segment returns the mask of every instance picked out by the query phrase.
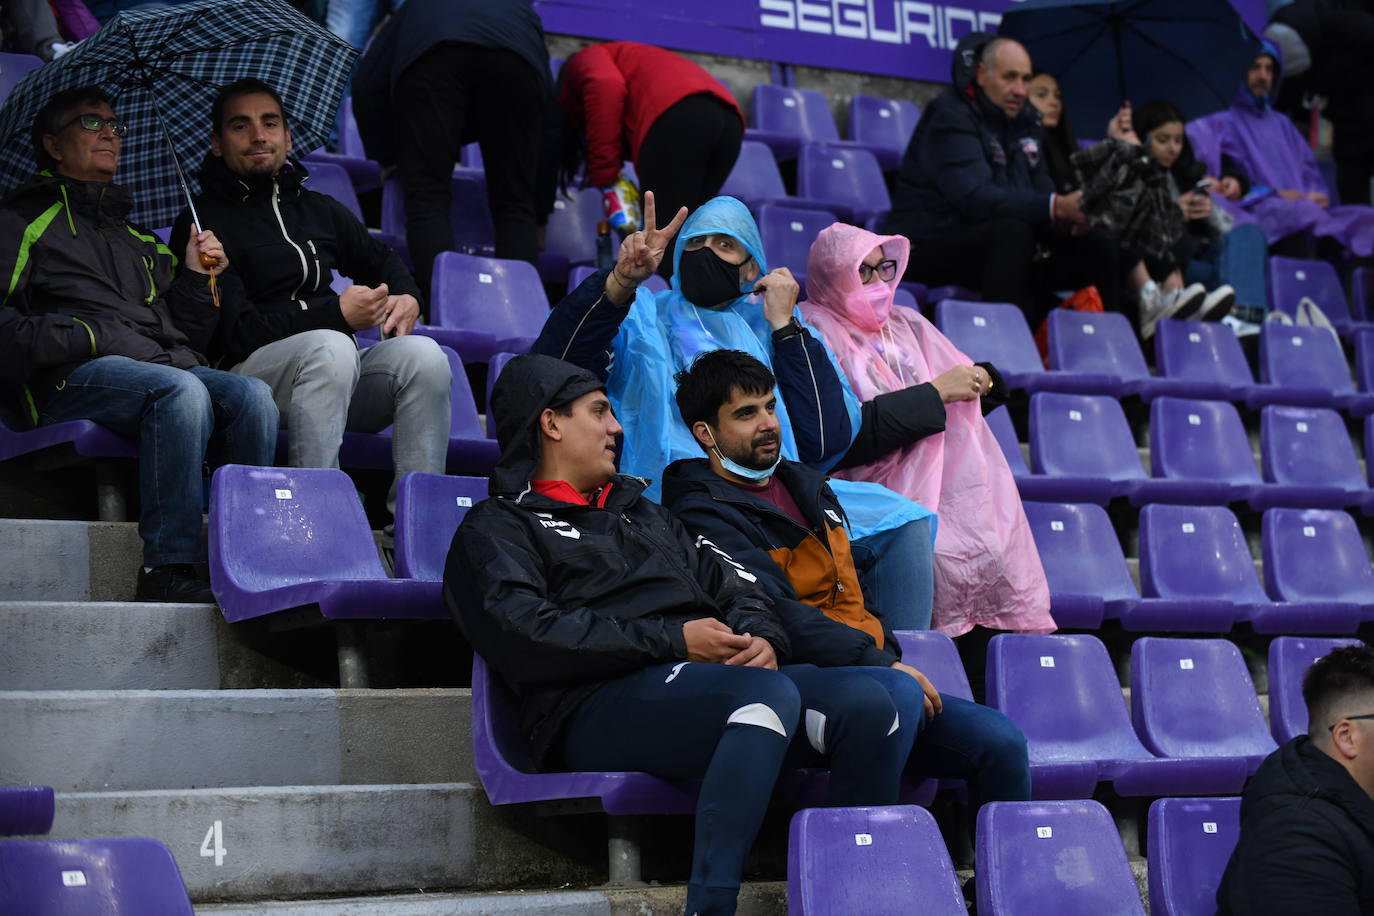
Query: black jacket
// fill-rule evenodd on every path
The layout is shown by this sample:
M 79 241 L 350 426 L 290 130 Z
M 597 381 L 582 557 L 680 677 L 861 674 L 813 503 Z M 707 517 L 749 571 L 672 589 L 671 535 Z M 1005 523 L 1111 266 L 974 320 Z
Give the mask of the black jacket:
M 1042 133 L 1038 112 L 1028 102 L 1014 120 L 990 102 L 974 83 L 978 54 L 992 35 L 974 32 L 960 41 L 954 55 L 952 83 L 925 109 L 905 153 L 893 188 L 892 207 L 883 232 L 907 236 L 913 243 L 944 237 L 1004 216 L 1016 218 L 1033 227 L 1048 227 L 1051 222 L 1050 200 L 1055 187 L 1041 149 Z
M 231 171 L 219 156 L 207 155 L 199 175 L 203 192 L 195 201 L 204 228 L 214 231 L 224 246 L 231 264 L 224 276 L 225 289 L 242 289 L 242 296 L 234 296 L 235 307 L 227 308 L 208 352 L 214 365 L 236 365 L 261 346 L 307 330 L 324 328 L 353 333 L 340 311 L 338 295 L 331 290 L 332 269 L 367 287 L 386 282 L 392 295 L 410 294 L 425 302 L 417 284 L 395 252 L 374 238 L 351 212 L 334 198 L 305 188 L 309 173 L 302 164 L 290 159 L 276 177 L 244 177 Z M 183 210 L 176 220 L 171 241 L 174 250 L 183 250 L 192 224 L 189 210 Z
M 0 203 L 0 276 L 5 287 L 0 313 L 0 380 L 28 387 L 27 412 L 36 423 L 36 409 L 62 384 L 72 367 L 95 357 L 115 355 L 181 368 L 205 365 L 203 353 L 220 314 L 212 305 L 206 276 L 193 271 L 177 271 L 178 257 L 150 231 L 126 221 L 133 204 L 127 189 L 115 184 L 78 181 L 44 172 L 19 187 Z
M 447 559 L 444 580 L 445 601 L 472 645 L 521 697 L 522 729 L 542 760 L 575 707 L 603 683 L 653 665 L 687 658 L 682 625 L 693 618 L 714 617 L 743 632 L 767 639 L 782 662 L 789 650 L 788 639 L 751 574 L 689 534 L 664 508 L 640 496 L 646 483 L 639 478 L 615 475 L 603 507 L 564 503 L 533 492 L 528 483 L 538 457 L 537 417 L 544 407 L 601 387 L 593 375 L 547 356 L 514 359 L 503 372 L 492 395 L 503 454 L 491 478 L 490 497 L 472 509 L 458 528 Z
M 827 564 L 828 575 L 854 592 L 861 603 L 863 597 L 846 544 L 838 543 L 845 535 L 843 509 L 821 474 L 797 462 L 783 460 L 775 472 L 811 526 L 806 529 L 774 505 L 727 482 L 714 473 L 707 459 L 685 459 L 670 464 L 663 478 L 664 503 L 688 530 L 717 544 L 758 577 L 791 639 L 791 661 L 826 666 L 889 666 L 900 659 L 900 649 L 889 626 L 878 618 L 884 634 L 883 647 L 879 648 L 873 636 L 825 614 L 820 606 L 833 607 L 836 595 L 809 595 L 818 605 L 803 602 L 788 576 L 773 557 L 786 554 L 791 562 L 801 561 L 804 565 Z M 802 575 L 813 583 L 818 578 L 814 570 L 803 568 Z
M 1240 839 L 1220 883 L 1217 900 L 1221 916 L 1288 916 L 1305 913 L 1324 916 L 1352 916 L 1374 914 L 1374 803 L 1342 766 L 1313 746 L 1308 736 L 1299 736 L 1270 754 L 1247 784 L 1242 799 Z

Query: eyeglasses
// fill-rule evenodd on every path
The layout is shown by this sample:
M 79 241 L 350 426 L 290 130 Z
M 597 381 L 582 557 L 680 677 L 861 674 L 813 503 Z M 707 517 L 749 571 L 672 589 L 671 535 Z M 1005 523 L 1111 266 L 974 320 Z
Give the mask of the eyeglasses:
M 60 129 L 65 129 L 73 124 L 79 124 L 84 130 L 96 133 L 101 131 L 108 126 L 114 135 L 121 138 L 126 135 L 128 128 L 124 122 L 117 118 L 104 119 L 95 114 L 81 114 L 66 122 Z
M 1367 720 L 1374 719 L 1374 713 L 1366 714 L 1351 716 L 1342 716 L 1339 720 L 1328 727 L 1328 731 L 1334 731 L 1335 724 L 1339 724 L 1339 721 L 1348 720 Z
M 865 263 L 861 263 L 858 268 L 859 276 L 863 285 L 871 282 L 875 274 L 884 282 L 891 281 L 896 275 L 897 264 L 895 260 L 888 259 L 879 262 L 876 266 Z

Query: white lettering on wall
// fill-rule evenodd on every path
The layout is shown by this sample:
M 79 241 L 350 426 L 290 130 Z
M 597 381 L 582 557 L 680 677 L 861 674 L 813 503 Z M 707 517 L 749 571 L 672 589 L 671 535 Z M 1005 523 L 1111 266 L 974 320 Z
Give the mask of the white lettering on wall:
M 768 28 L 842 37 L 892 44 L 911 44 L 920 41 L 933 49 L 952 50 L 961 38 L 974 31 L 995 31 L 1001 20 L 1001 14 L 962 7 L 938 5 L 920 0 L 758 0 L 760 25 Z

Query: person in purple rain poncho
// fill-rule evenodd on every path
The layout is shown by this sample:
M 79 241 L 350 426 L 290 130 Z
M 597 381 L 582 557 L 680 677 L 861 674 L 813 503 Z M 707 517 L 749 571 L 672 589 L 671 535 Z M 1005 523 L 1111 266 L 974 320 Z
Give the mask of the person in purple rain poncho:
M 1266 40 L 1246 73 L 1246 81 L 1230 108 L 1194 121 L 1186 129 L 1198 158 L 1207 164 L 1210 176 L 1221 174 L 1223 156 L 1244 173 L 1251 183 L 1250 191 L 1228 210 L 1244 212 L 1255 219 L 1264 229 L 1271 246 L 1292 235 L 1310 230 L 1320 239 L 1329 239 L 1363 258 L 1374 253 L 1374 207 L 1354 205 L 1332 207 L 1312 150 L 1294 124 L 1271 106 L 1282 77 L 1282 58 L 1277 46 Z

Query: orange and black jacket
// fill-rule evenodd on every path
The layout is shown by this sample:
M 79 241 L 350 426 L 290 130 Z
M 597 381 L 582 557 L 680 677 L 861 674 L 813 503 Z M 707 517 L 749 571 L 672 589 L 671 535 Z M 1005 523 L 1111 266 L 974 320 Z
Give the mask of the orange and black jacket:
M 718 477 L 705 458 L 675 461 L 664 471 L 663 501 L 689 531 L 712 542 L 757 576 L 768 594 L 792 644 L 791 661 L 827 667 L 863 665 L 889 666 L 900 658 L 900 650 L 890 629 L 866 607 L 851 554 L 844 512 L 822 474 L 794 461 L 782 460 L 775 472 L 809 523 L 805 527 L 771 503 Z

